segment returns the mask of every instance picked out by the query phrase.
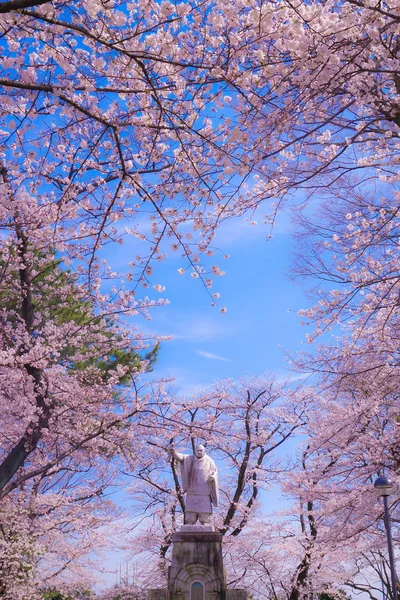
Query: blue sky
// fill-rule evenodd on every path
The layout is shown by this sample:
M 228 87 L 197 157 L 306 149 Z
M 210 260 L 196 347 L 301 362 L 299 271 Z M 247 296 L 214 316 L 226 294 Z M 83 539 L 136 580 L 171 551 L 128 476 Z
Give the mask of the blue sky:
M 220 305 L 227 308 L 225 315 L 216 307 L 211 307 L 211 301 L 199 281 L 191 278 L 189 273 L 180 276 L 177 269 L 182 265 L 178 258 L 167 259 L 156 274 L 166 290 L 162 295 L 170 300 L 170 305 L 151 310 L 152 322 L 134 322 L 141 330 L 150 333 L 173 336 L 170 341 L 163 342 L 154 373 L 158 377 L 175 378 L 175 388 L 183 393 L 198 390 L 221 378 L 236 378 L 250 374 L 260 375 L 266 372 L 275 372 L 278 377 L 286 377 L 288 373 L 282 348 L 294 352 L 300 350 L 305 342 L 306 327 L 302 326 L 297 311 L 308 304 L 300 285 L 290 280 L 287 274 L 291 261 L 293 242 L 289 217 L 281 213 L 271 239 L 267 239 L 269 229 L 262 225 L 253 226 L 244 220 L 238 219 L 225 222 L 218 232 L 215 245 L 230 256 L 229 260 L 217 261 L 227 274 L 216 278 L 212 290 L 221 293 Z

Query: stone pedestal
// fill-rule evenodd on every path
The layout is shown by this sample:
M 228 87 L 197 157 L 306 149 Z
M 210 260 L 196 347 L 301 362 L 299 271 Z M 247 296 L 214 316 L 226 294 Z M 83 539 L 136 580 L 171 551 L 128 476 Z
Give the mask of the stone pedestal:
M 227 590 L 225 573 L 223 564 L 222 549 L 222 535 L 218 532 L 213 531 L 211 526 L 183 526 L 180 532 L 175 533 L 172 543 L 172 560 L 168 575 L 168 588 L 148 590 L 148 600 L 246 600 L 247 596 L 246 591 L 237 589 Z
M 169 572 L 168 584 L 169 600 L 225 600 L 226 584 L 222 555 L 222 537 L 220 533 L 209 531 L 182 531 L 175 534 L 173 538 L 172 563 Z M 203 589 L 197 586 L 191 590 L 194 582 L 202 583 Z

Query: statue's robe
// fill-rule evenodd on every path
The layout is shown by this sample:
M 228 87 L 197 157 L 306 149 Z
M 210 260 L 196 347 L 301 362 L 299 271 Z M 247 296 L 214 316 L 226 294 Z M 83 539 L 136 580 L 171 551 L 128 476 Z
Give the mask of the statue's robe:
M 219 499 L 218 484 L 218 476 L 216 466 L 214 462 L 209 456 L 205 455 L 200 458 L 194 455 L 183 455 L 183 462 L 181 462 L 182 492 L 186 492 L 186 512 L 205 513 L 212 513 L 212 504 L 217 508 Z M 209 481 L 210 475 L 213 475 L 213 479 Z

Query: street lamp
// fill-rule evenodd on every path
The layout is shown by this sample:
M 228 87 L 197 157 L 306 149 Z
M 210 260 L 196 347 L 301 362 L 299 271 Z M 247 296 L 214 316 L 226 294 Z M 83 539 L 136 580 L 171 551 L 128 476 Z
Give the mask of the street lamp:
M 376 479 L 374 483 L 374 487 L 378 494 L 378 496 L 382 496 L 384 502 L 385 526 L 387 537 L 391 575 L 391 579 L 393 600 L 398 600 L 395 565 L 391 532 L 390 518 L 388 504 L 388 498 L 391 494 L 393 490 L 393 486 L 391 480 L 383 476 Z

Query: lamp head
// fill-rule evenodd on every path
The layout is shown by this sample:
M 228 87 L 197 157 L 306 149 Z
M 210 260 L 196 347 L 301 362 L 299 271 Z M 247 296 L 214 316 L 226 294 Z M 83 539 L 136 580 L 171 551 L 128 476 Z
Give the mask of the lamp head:
M 378 495 L 384 497 L 390 496 L 393 490 L 393 485 L 391 481 L 391 480 L 384 476 L 381 476 L 376 479 L 374 483 L 374 487 L 377 492 Z

